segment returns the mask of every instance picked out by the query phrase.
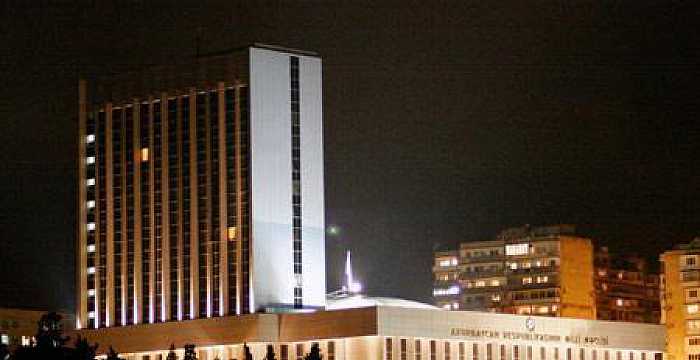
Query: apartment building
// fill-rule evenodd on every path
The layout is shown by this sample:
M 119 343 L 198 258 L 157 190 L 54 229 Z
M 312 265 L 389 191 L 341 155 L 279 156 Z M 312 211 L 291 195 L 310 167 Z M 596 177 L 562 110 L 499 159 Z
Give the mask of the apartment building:
M 661 254 L 660 259 L 662 265 L 661 288 L 661 321 L 666 327 L 666 343 L 667 359 L 672 360 L 700 360 L 700 238 L 696 238 L 689 243 L 680 245 Z
M 593 280 L 593 247 L 590 239 L 576 235 L 574 227 L 567 225 L 541 227 L 521 227 L 504 230 L 496 236 L 496 240 L 462 243 L 458 252 L 445 252 L 437 254 L 434 266 L 435 284 L 433 291 L 436 306 L 452 310 L 465 309 L 517 314 L 529 314 L 547 316 L 558 316 L 595 319 L 595 294 Z M 455 277 L 454 271 L 460 272 L 458 281 L 449 280 L 449 276 Z
M 609 252 L 607 247 L 600 247 L 595 254 L 595 279 L 597 315 L 598 319 L 607 320 L 654 323 L 659 323 L 660 317 L 659 288 L 659 275 L 651 272 L 644 258 L 631 255 L 625 256 L 613 255 Z

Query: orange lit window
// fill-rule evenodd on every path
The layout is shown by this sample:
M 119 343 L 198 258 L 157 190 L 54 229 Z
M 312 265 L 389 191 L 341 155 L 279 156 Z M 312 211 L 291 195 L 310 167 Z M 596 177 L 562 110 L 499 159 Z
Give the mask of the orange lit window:
M 148 161 L 148 159 L 149 153 L 148 148 L 142 148 L 141 151 L 141 161 L 144 162 Z
M 228 227 L 227 233 L 228 239 L 229 240 L 235 240 L 236 236 L 236 227 Z

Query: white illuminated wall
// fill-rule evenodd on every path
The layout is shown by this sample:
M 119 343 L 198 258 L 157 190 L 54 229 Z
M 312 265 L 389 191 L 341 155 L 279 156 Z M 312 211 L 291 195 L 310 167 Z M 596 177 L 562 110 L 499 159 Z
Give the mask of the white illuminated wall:
M 300 74 L 301 154 L 302 252 L 303 306 L 325 307 L 325 247 L 324 214 L 323 145 L 321 93 L 321 60 L 316 57 L 292 54 L 261 48 L 251 47 L 250 52 L 250 83 L 251 175 L 251 232 L 252 236 L 251 271 L 252 283 L 251 308 L 257 310 L 263 307 L 293 305 L 295 279 L 293 271 L 291 129 L 290 90 L 290 55 L 299 57 Z

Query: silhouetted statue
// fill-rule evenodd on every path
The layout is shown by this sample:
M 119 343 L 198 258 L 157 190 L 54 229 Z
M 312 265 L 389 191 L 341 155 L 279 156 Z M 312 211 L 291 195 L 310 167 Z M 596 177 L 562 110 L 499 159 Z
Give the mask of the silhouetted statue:
M 264 358 L 264 360 L 276 360 L 275 355 L 274 349 L 273 345 L 267 345 L 267 349 L 266 354 Z
M 175 348 L 174 344 L 171 344 L 169 350 L 169 352 L 166 358 L 166 360 L 177 360 L 177 356 L 175 352 Z
M 10 355 L 9 348 L 8 346 L 4 344 L 0 344 L 0 360 L 8 360 Z
M 304 358 L 304 360 L 322 360 L 323 358 L 321 354 L 320 353 L 320 349 L 319 345 L 315 343 L 315 344 L 312 345 L 309 355 L 308 353 Z
M 184 347 L 185 351 L 183 360 L 197 360 L 195 349 L 195 345 L 191 344 L 185 344 Z
M 98 347 L 98 344 L 90 345 L 88 341 L 84 338 L 78 337 L 75 342 L 74 348 L 72 352 L 72 356 L 70 358 L 74 360 L 95 360 L 96 351 Z
M 245 360 L 253 360 L 253 357 L 251 353 L 249 348 L 245 342 L 244 344 L 244 352 Z
M 36 347 L 41 350 L 45 350 L 51 348 L 62 348 L 69 339 L 69 338 L 63 336 L 63 327 L 61 323 L 62 316 L 54 312 L 50 312 L 41 316 L 41 317 L 37 324 L 37 333 L 35 337 L 36 341 Z
M 119 357 L 118 353 L 114 350 L 112 346 L 110 346 L 108 351 L 106 360 L 124 360 Z

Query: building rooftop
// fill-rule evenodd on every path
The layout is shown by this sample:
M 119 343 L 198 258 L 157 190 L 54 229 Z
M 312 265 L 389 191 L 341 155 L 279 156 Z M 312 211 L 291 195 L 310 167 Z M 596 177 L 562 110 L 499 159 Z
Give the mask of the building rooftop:
M 373 307 L 394 307 L 416 309 L 440 309 L 435 306 L 415 301 L 397 298 L 387 297 L 373 297 L 357 294 L 355 295 L 327 299 L 326 311 L 336 310 Z

